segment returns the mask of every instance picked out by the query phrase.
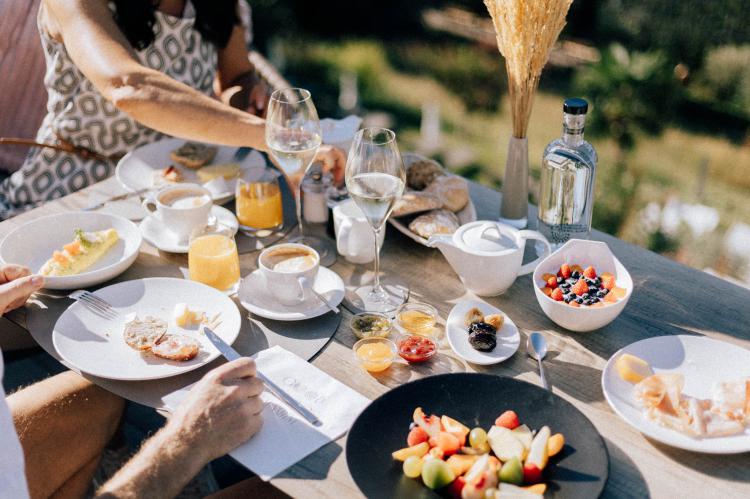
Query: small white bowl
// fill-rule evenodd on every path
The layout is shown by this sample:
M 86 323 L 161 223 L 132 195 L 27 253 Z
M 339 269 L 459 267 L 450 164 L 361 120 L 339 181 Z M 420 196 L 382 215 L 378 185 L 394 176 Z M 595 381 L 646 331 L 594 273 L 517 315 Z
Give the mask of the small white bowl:
M 571 239 L 539 264 L 533 274 L 533 284 L 538 303 L 544 312 L 553 322 L 566 329 L 577 332 L 586 332 L 601 328 L 612 322 L 624 309 L 633 291 L 633 282 L 631 276 L 622 264 L 613 254 L 606 243 L 602 242 L 576 239 Z M 606 272 L 612 273 L 615 277 L 617 286 L 626 290 L 625 296 L 617 301 L 602 307 L 573 307 L 563 302 L 556 301 L 544 294 L 541 288 L 545 287 L 545 282 L 541 276 L 546 273 L 556 274 L 563 263 L 578 264 L 584 267 L 593 266 L 599 274 Z
M 112 228 L 116 229 L 120 239 L 113 248 L 89 269 L 77 275 L 59 277 L 49 276 L 45 278 L 45 288 L 53 290 L 69 290 L 85 288 L 110 280 L 127 270 L 137 258 L 142 240 L 140 231 L 134 223 L 122 217 L 105 213 L 85 212 L 62 212 L 33 220 L 19 227 L 6 236 L 0 244 L 0 258 L 3 262 L 25 265 L 33 272 L 38 272 L 44 263 L 51 257 L 52 253 L 73 240 L 75 228 L 79 228 L 85 231 L 97 231 Z

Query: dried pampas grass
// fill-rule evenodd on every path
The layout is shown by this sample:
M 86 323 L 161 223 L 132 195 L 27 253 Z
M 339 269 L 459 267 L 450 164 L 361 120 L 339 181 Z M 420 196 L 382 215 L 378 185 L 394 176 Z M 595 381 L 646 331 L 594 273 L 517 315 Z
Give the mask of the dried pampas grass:
M 499 51 L 504 56 L 508 78 L 509 92 L 513 125 L 513 135 L 519 139 L 526 136 L 533 100 L 542 70 L 548 59 L 549 53 L 565 24 L 565 19 L 572 0 L 483 0 L 493 20 Z

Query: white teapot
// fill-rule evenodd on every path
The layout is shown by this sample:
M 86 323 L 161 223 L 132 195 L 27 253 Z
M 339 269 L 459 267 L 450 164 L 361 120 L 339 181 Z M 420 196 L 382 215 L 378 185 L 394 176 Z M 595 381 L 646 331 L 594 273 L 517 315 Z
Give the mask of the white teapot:
M 529 230 L 518 230 L 508 225 L 493 221 L 477 221 L 462 225 L 453 235 L 432 235 L 427 245 L 439 248 L 467 289 L 481 296 L 495 296 L 504 293 L 513 283 L 517 276 L 531 273 L 542 259 L 547 257 L 551 251 L 550 244 L 540 232 Z M 526 239 L 540 240 L 544 247 L 544 254 L 531 262 L 522 265 Z

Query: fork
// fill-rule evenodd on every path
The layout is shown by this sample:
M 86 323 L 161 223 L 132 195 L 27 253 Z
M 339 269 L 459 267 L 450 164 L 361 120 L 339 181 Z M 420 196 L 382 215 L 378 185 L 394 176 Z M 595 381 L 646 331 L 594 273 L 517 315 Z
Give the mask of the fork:
M 108 302 L 88 291 L 84 290 L 77 290 L 67 296 L 81 303 L 85 307 L 96 314 L 102 317 L 113 321 L 119 317 L 119 313 Z

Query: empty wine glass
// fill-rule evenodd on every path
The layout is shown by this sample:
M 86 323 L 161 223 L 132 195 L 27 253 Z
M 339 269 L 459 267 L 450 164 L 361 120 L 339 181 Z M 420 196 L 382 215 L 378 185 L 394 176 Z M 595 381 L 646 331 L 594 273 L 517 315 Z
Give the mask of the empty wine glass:
M 286 88 L 274 91 L 270 98 L 266 120 L 265 135 L 266 142 L 273 157 L 287 176 L 299 171 L 306 172 L 312 163 L 322 142 L 322 136 L 318 114 L 309 91 L 301 88 Z M 326 256 L 335 255 L 335 249 L 331 242 L 313 236 L 305 235 L 302 217 L 301 196 L 301 182 L 295 191 L 296 213 L 300 235 L 290 241 L 310 246 L 318 252 L 322 261 L 327 260 Z
M 377 243 L 379 235 L 396 202 L 402 195 L 405 185 L 405 171 L 394 132 L 384 128 L 365 128 L 356 133 L 348 157 L 345 174 L 346 185 L 350 195 L 365 216 L 375 234 L 375 252 L 374 285 L 360 287 L 355 292 L 364 302 L 364 309 L 368 311 L 389 312 L 395 309 L 406 300 L 406 294 L 382 286 L 379 273 L 379 248 Z

